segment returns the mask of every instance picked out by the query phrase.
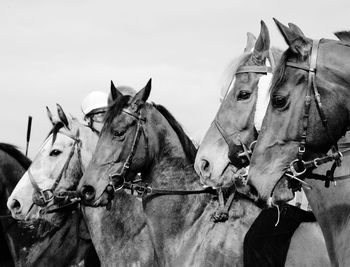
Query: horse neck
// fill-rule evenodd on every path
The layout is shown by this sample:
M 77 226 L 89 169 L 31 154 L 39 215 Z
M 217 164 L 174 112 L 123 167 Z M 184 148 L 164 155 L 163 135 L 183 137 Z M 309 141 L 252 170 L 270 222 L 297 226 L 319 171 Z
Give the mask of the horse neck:
M 168 255 L 167 248 L 173 249 L 173 238 L 180 240 L 185 236 L 186 231 L 190 230 L 197 220 L 200 220 L 202 214 L 203 214 L 211 196 L 206 194 L 199 194 L 188 196 L 172 195 L 156 196 L 143 199 L 143 205 L 147 220 L 147 224 L 150 230 L 153 243 L 160 261 L 167 261 Z M 152 168 L 147 175 L 147 180 L 152 182 L 150 184 L 153 188 L 175 190 L 187 190 L 202 189 L 198 182 L 198 177 L 194 170 L 193 166 L 184 154 L 174 154 L 170 152 L 170 154 L 159 156 L 157 161 L 152 164 Z M 177 149 L 166 149 L 166 151 L 179 151 L 178 147 Z
M 86 252 L 92 245 L 91 240 L 85 240 L 79 236 L 81 227 L 80 224 L 82 219 L 80 212 L 76 212 L 76 213 L 69 215 L 67 219 L 62 226 L 58 229 L 53 230 L 53 233 L 48 234 L 43 238 L 34 239 L 34 243 L 30 247 L 25 258 L 22 256 L 22 261 L 25 260 L 25 266 L 52 266 L 53 262 L 55 262 L 57 266 L 68 266 L 80 263 L 84 259 Z
M 25 172 L 25 168 L 15 159 L 4 151 L 0 150 L 0 181 L 2 184 L 2 191 L 0 197 L 0 215 L 4 215 L 8 213 L 6 205 L 7 200 L 14 188 L 16 184 Z M 1 234 L 7 242 L 0 244 L 6 246 L 11 254 L 13 260 L 17 263 L 20 259 L 20 255 L 21 249 L 26 247 L 20 242 L 21 240 L 14 242 L 12 237 L 10 234 L 9 229 L 14 229 L 18 233 L 23 231 L 23 229 L 19 228 L 14 220 L 5 218 L 0 218 L 0 228 Z M 5 257 L 5 250 L 3 253 Z M 20 244 L 20 246 L 17 245 Z
M 109 211 L 104 208 L 96 208 L 84 207 L 84 217 L 89 228 L 92 240 L 100 259 L 108 266 L 114 266 L 116 261 L 121 266 L 130 266 L 134 264 L 144 266 L 151 266 L 154 259 L 154 252 L 145 217 L 143 210 L 141 201 L 134 196 L 122 191 L 116 193 Z
M 337 263 L 341 266 L 350 266 L 350 250 L 347 244 L 347 237 L 350 236 L 350 179 L 338 181 L 336 186 L 331 184 L 329 188 L 326 188 L 323 181 L 316 181 L 311 179 L 307 179 L 307 182 L 312 186 L 312 190 L 304 190 L 309 201 L 311 207 L 320 225 L 324 235 L 330 257 L 333 263 Z M 349 163 L 350 165 L 350 155 L 344 157 L 342 164 L 342 166 L 336 169 L 335 176 L 348 175 L 350 174 Z M 324 174 L 331 168 L 331 163 L 320 167 L 313 172 L 325 175 Z M 346 136 L 345 141 L 350 141 L 350 136 Z
M 332 184 L 329 188 L 325 188 L 324 181 L 306 180 L 312 187 L 312 190 L 304 190 L 313 212 L 322 230 L 326 243 L 328 252 L 331 260 L 334 266 L 350 266 L 350 250 L 348 244 L 348 236 L 350 236 L 350 225 L 349 221 L 350 215 L 350 181 L 337 182 L 336 188 Z M 346 174 L 349 174 L 348 169 Z

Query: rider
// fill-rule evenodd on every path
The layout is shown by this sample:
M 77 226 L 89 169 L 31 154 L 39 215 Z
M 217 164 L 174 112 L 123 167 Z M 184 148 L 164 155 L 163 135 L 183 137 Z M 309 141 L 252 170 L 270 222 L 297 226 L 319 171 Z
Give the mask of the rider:
M 92 91 L 84 98 L 81 104 L 81 109 L 84 115 L 84 119 L 92 130 L 98 133 L 101 131 L 103 124 L 105 114 L 108 108 L 108 99 L 109 95 L 107 93 L 100 91 Z M 136 90 L 128 86 L 117 86 L 116 88 L 124 95 L 128 95 L 133 96 L 136 94 Z

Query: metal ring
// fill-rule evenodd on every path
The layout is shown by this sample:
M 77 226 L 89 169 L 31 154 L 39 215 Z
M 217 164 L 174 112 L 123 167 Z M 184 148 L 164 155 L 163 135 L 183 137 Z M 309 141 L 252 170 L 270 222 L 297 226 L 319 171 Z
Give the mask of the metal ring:
M 295 176 L 299 176 L 305 173 L 306 171 L 305 163 L 302 159 L 301 161 L 299 159 L 297 159 L 293 160 L 290 164 L 290 169 L 293 175 Z M 300 163 L 300 162 L 302 163 L 303 169 L 303 170 L 299 172 L 297 171 L 296 170 L 294 166 L 295 163 L 298 163 L 296 162 Z
M 124 187 L 125 183 L 125 178 L 120 176 L 121 175 L 117 175 L 114 174 L 110 175 L 109 176 L 109 180 L 110 178 L 109 185 L 111 185 L 115 193 L 116 192 L 120 190 Z M 114 182 L 113 177 L 116 177 L 114 176 L 118 176 L 122 178 L 123 180 L 122 179 L 122 184 L 118 187 L 116 187 Z
M 249 146 L 249 149 L 252 154 L 254 147 L 255 149 L 255 145 L 257 142 L 257 140 L 253 141 Z

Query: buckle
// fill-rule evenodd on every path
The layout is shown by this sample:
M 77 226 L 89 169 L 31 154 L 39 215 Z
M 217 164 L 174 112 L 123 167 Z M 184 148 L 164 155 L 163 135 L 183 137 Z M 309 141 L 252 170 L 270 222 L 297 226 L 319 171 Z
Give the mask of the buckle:
M 40 193 L 41 197 L 39 198 L 44 199 L 42 200 L 46 203 L 45 204 L 49 202 L 54 199 L 54 195 L 51 189 L 44 189 L 46 190 L 41 190 Z M 47 196 L 46 194 L 47 192 L 51 194 Z
M 305 147 L 303 146 L 304 147 L 299 147 L 298 152 L 300 153 L 304 153 L 305 151 Z

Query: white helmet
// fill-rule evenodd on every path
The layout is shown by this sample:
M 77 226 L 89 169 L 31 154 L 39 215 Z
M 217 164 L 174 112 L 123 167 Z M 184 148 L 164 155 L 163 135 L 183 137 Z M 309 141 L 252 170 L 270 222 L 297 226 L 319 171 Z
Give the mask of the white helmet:
M 108 94 L 104 92 L 100 91 L 92 91 L 94 92 L 90 92 L 83 100 L 81 105 L 81 109 L 85 116 L 92 112 L 96 110 L 107 108 L 108 104 Z
M 81 109 L 85 116 L 86 116 L 95 111 L 101 111 L 108 108 L 108 99 L 109 95 L 107 93 L 100 91 L 92 91 L 84 98 L 81 105 Z M 127 86 L 117 86 L 119 87 L 115 87 L 124 95 L 128 95 L 133 96 L 136 94 L 136 90 L 131 87 Z

